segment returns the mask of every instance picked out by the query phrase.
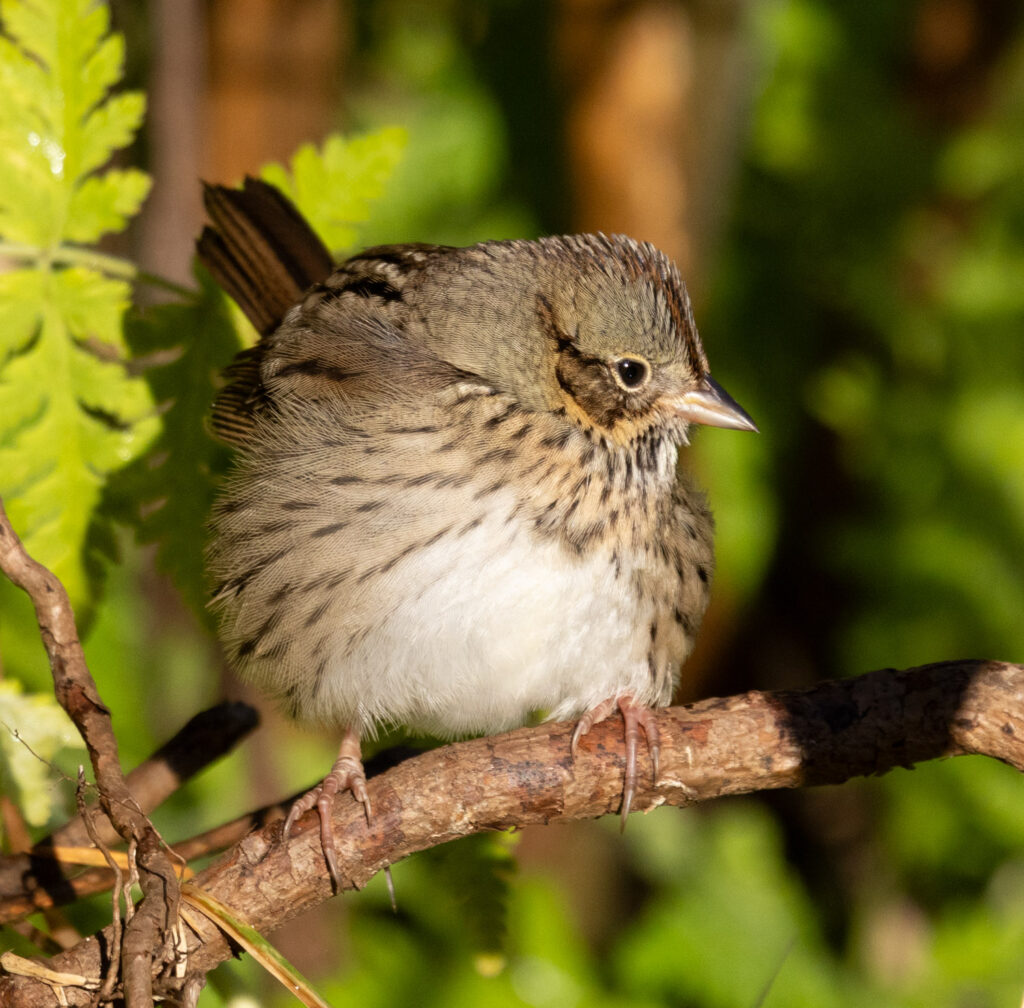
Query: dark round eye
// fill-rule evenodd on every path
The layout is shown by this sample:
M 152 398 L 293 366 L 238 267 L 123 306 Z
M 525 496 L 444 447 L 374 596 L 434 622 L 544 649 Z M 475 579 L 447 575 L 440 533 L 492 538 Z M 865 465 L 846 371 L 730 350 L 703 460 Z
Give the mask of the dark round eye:
M 635 390 L 644 385 L 649 376 L 649 366 L 642 360 L 625 356 L 615 361 L 615 370 L 619 383 L 628 390 Z

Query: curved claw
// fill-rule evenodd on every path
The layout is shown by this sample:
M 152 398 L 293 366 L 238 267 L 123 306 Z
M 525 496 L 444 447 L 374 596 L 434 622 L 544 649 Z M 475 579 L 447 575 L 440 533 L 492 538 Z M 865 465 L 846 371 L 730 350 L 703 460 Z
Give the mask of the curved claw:
M 361 759 L 359 732 L 351 728 L 343 738 L 338 757 L 331 770 L 321 783 L 295 802 L 288 813 L 283 830 L 283 838 L 287 839 L 293 826 L 301 816 L 315 807 L 320 821 L 321 844 L 335 891 L 341 891 L 341 876 L 337 859 L 331 815 L 331 804 L 334 796 L 347 790 L 351 792 L 355 800 L 363 805 L 367 823 L 371 821 L 372 810 L 366 787 L 366 778 Z
M 621 810 L 622 828 L 624 829 L 637 789 L 637 760 L 640 732 L 643 731 L 652 762 L 654 782 L 658 780 L 660 756 L 660 736 L 652 709 L 644 705 L 637 704 L 631 696 L 626 695 L 616 698 L 609 698 L 584 714 L 577 723 L 571 741 L 571 753 L 574 760 L 579 740 L 597 724 L 609 717 L 617 707 L 623 716 L 626 748 L 626 759 Z
M 653 771 L 653 781 L 657 781 L 659 773 L 660 749 L 660 736 L 652 710 L 648 707 L 635 704 L 631 697 L 623 697 L 618 700 L 618 706 L 623 715 L 625 727 L 626 759 L 623 798 L 621 813 L 621 824 L 623 831 L 636 792 L 637 780 L 637 755 L 640 731 L 643 731 L 651 758 Z

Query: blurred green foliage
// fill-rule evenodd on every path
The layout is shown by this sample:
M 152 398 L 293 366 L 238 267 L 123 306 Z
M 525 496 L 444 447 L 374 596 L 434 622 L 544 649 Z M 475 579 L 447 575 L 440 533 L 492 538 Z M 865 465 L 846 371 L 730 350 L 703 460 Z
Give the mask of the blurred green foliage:
M 759 421 L 760 438 L 699 436 L 692 452 L 719 522 L 719 595 L 731 604 L 716 690 L 805 685 L 817 678 L 971 655 L 1019 660 L 1024 652 L 1024 28 L 1017 5 L 998 2 L 979 18 L 976 60 L 948 79 L 924 64 L 915 27 L 925 5 L 789 0 L 751 5 L 747 30 L 758 68 L 730 221 L 699 318 L 716 374 Z M 399 912 L 391 913 L 381 879 L 332 907 L 330 949 L 320 968 L 299 963 L 332 1003 L 445 1005 L 940 1006 L 981 1008 L 1018 1003 L 1024 983 L 1024 805 L 1017 773 L 973 757 L 832 788 L 632 818 L 624 838 L 609 839 L 623 896 L 605 906 L 601 929 L 583 919 L 569 882 L 537 867 L 515 871 L 510 837 L 472 838 L 395 866 Z M 547 9 L 524 0 L 430 4 L 384 0 L 355 4 L 357 61 L 347 113 L 364 130 L 401 126 L 407 137 L 400 161 L 394 132 L 364 162 L 370 205 L 342 215 L 340 244 L 403 240 L 469 241 L 563 229 L 566 213 L 547 121 L 529 138 L 531 91 L 550 82 L 531 65 L 513 82 L 507 40 L 527 36 L 542 53 L 553 29 Z M 159 564 L 197 613 L 202 613 L 201 525 L 224 455 L 201 431 L 214 373 L 239 344 L 235 321 L 205 282 L 196 296 L 133 322 L 126 340 L 133 354 L 174 358 L 146 375 L 148 394 L 162 409 L 156 450 L 107 483 L 100 511 L 156 545 Z M 158 604 L 170 591 L 125 533 L 113 568 L 86 647 L 103 695 L 112 703 L 125 761 L 134 764 L 220 690 L 209 632 L 189 612 Z M 247 809 L 245 753 L 224 760 L 160 810 L 157 823 L 168 837 L 188 835 Z M 5 671 L 39 692 L 49 677 L 25 601 L 0 584 L 0 651 Z M 339 140 L 324 160 L 307 151 L 292 167 L 312 213 L 338 212 L 322 195 L 352 169 L 350 146 Z M 297 739 L 278 755 L 282 778 L 306 785 L 329 763 L 328 745 Z M 249 961 L 218 969 L 201 1003 L 215 1006 L 265 983 Z M 106 921 L 103 899 L 68 912 L 86 930 Z M 23 352 L 30 327 L 11 314 L 11 353 Z
M 387 199 L 378 203 L 361 237 L 368 244 L 415 240 L 460 245 L 488 238 L 512 238 L 536 232 L 537 226 L 529 207 L 511 195 L 506 166 L 511 153 L 505 113 L 494 93 L 484 86 L 466 34 L 480 11 L 462 3 L 411 4 L 402 0 L 355 4 L 357 69 L 347 106 L 353 122 L 360 128 L 376 128 L 385 123 L 401 123 L 408 135 L 408 144 L 388 189 Z

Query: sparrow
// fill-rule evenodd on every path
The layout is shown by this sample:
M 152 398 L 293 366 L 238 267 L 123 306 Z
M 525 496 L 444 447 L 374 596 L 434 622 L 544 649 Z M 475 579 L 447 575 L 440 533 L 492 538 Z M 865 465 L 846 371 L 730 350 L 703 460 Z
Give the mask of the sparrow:
M 315 806 L 327 865 L 336 888 L 340 879 L 329 812 L 334 795 L 348 790 L 371 817 L 360 741 L 394 725 L 445 739 L 505 731 L 537 717 L 577 721 L 570 747 L 616 710 L 623 716 L 627 755 L 621 809 L 624 823 L 637 790 L 639 737 L 643 732 L 657 780 L 659 741 L 652 709 L 668 705 L 707 606 L 713 569 L 713 521 L 703 494 L 677 473 L 677 457 L 694 424 L 754 431 L 752 418 L 712 379 L 684 284 L 671 260 L 650 244 L 619 235 L 586 234 L 481 243 L 464 248 L 411 243 L 370 248 L 338 265 L 292 204 L 273 186 L 249 178 L 240 190 L 207 185 L 204 200 L 210 220 L 197 245 L 200 259 L 253 323 L 261 338 L 232 362 L 212 411 L 212 429 L 238 453 L 212 513 L 208 565 L 223 646 L 233 668 L 300 721 L 341 738 L 338 758 L 325 780 L 291 808 L 284 831 Z

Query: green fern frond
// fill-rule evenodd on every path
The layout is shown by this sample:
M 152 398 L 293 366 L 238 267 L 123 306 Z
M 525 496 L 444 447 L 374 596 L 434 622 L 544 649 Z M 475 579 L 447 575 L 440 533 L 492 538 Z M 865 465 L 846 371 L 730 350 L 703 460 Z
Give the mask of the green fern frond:
M 115 151 L 131 142 L 142 120 L 145 99 L 139 93 L 108 94 L 120 81 L 124 52 L 123 39 L 110 33 L 107 7 L 92 0 L 5 0 L 0 6 L 0 254 L 18 265 L 0 278 L 0 486 L 11 517 L 31 553 L 58 573 L 76 605 L 90 600 L 90 582 L 84 544 L 107 478 L 144 451 L 159 427 L 147 385 L 129 373 L 122 321 L 131 294 L 127 282 L 103 274 L 100 257 L 72 243 L 88 243 L 123 227 L 148 193 L 149 178 L 137 169 L 101 170 Z
M 216 480 L 228 466 L 228 448 L 210 435 L 206 420 L 218 386 L 218 375 L 242 345 L 226 298 L 205 271 L 199 271 L 200 291 L 192 302 L 157 306 L 130 320 L 127 337 L 136 355 L 162 358 L 168 363 L 150 368 L 144 374 L 163 417 L 161 431 L 150 451 L 112 479 L 105 508 L 134 526 L 139 540 L 157 544 L 157 561 L 196 612 L 203 616 L 208 595 L 203 565 L 203 545 Z
M 266 165 L 261 172 L 262 178 L 278 187 L 295 203 L 333 253 L 350 252 L 358 239 L 358 225 L 370 219 L 372 203 L 381 197 L 403 154 L 407 140 L 406 131 L 399 127 L 386 127 L 377 131 L 349 138 L 334 133 L 328 137 L 319 151 L 311 144 L 302 145 L 292 158 L 289 170 L 279 164 Z

